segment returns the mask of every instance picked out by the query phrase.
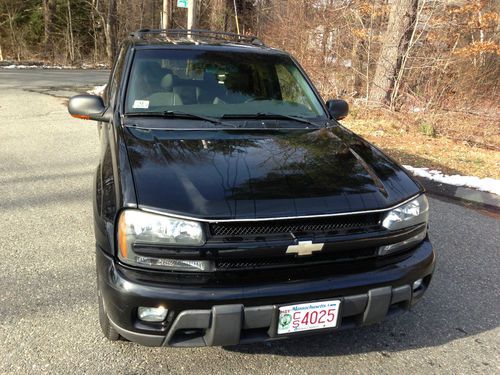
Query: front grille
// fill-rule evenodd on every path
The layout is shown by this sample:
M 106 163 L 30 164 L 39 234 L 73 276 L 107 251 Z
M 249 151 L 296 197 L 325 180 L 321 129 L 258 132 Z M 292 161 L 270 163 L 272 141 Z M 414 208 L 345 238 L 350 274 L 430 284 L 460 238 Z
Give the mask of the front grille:
M 379 226 L 380 214 L 376 213 L 373 214 L 366 214 L 348 215 L 320 218 L 280 220 L 269 220 L 253 222 L 230 222 L 212 223 L 209 225 L 211 235 L 217 237 L 237 237 L 267 235 L 286 234 L 293 233 L 294 235 L 307 233 L 356 232 Z
M 377 252 L 377 248 L 366 248 L 361 249 L 342 251 L 333 251 L 323 254 L 316 254 L 309 256 L 305 256 L 301 257 L 288 255 L 284 256 L 264 257 L 240 259 L 233 259 L 221 257 L 216 262 L 216 266 L 217 270 L 257 269 L 264 268 L 289 267 L 296 266 L 313 265 L 317 264 L 351 260 L 357 260 L 369 258 L 376 256 Z

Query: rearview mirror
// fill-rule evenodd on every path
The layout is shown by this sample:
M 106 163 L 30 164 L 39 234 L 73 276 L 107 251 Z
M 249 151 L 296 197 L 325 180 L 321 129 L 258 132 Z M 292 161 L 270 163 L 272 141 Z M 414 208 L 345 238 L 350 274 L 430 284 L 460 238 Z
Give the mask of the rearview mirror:
M 81 95 L 77 95 L 70 98 L 68 106 L 68 110 L 72 117 L 89 120 L 108 122 L 110 121 L 109 115 L 105 112 L 106 108 L 101 97 L 94 95 L 85 94 Z
M 334 119 L 339 120 L 343 119 L 348 116 L 349 110 L 349 106 L 347 102 L 343 100 L 337 99 L 333 99 L 326 102 L 327 107 L 330 114 Z

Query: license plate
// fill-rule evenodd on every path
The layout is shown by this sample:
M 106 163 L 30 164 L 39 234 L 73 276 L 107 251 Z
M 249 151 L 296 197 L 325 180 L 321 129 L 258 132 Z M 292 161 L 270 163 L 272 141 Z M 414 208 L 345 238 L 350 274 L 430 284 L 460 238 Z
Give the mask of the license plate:
M 314 330 L 328 328 L 333 328 L 337 327 L 341 300 L 332 300 L 330 301 L 323 301 L 284 306 L 279 307 L 278 325 L 277 334 L 284 334 Z

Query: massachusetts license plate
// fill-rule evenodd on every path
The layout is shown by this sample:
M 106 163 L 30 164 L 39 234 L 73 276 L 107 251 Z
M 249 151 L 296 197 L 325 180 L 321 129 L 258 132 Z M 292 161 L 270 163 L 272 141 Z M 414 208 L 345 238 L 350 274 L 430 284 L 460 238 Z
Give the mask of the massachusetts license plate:
M 320 329 L 337 327 L 341 300 L 332 300 L 330 301 L 323 301 L 284 306 L 279 307 L 278 327 L 277 334 L 285 334 Z

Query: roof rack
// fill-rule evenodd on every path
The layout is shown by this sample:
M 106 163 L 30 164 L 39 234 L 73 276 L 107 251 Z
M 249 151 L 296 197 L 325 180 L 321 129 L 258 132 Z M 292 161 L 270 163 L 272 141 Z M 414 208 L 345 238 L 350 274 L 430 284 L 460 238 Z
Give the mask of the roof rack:
M 162 36 L 171 41 L 173 41 L 170 37 L 176 38 L 183 37 L 200 39 L 221 40 L 253 44 L 259 46 L 264 46 L 264 43 L 260 39 L 255 36 L 238 34 L 227 32 L 198 29 L 141 29 L 131 33 L 130 36 L 139 39 L 143 39 L 148 36 L 155 35 Z

